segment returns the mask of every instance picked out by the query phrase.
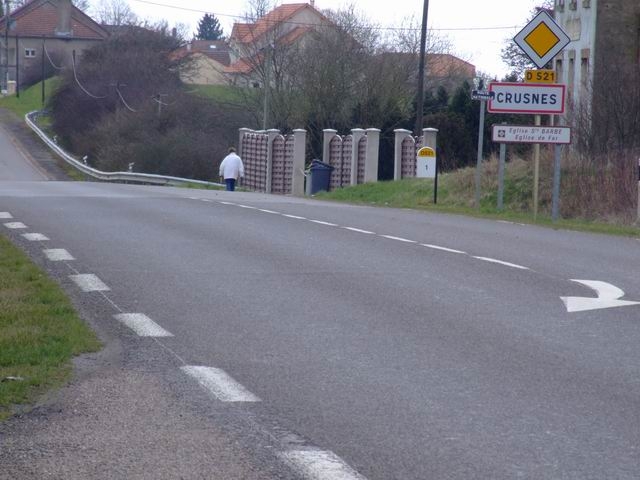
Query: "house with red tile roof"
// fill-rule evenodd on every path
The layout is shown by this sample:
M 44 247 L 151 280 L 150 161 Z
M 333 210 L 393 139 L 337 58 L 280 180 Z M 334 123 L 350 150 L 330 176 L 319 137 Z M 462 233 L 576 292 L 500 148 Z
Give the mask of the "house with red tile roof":
M 302 40 L 306 34 L 323 25 L 327 25 L 329 21 L 321 12 L 316 9 L 313 1 L 309 3 L 284 3 L 252 23 L 235 23 L 229 38 L 231 61 L 230 65 L 225 68 L 225 72 L 232 83 L 259 86 L 258 81 L 253 74 L 265 60 L 266 51 L 280 47 L 289 47 L 296 44 Z
M 82 52 L 109 37 L 108 31 L 82 11 L 73 5 L 71 0 L 32 0 L 23 6 L 11 12 L 0 20 L 0 38 L 2 43 L 0 63 L 3 67 L 8 64 L 8 78 L 13 86 L 17 80 L 20 84 L 28 84 L 41 79 L 42 61 L 44 55 L 45 65 L 60 67 L 71 64 L 74 49 L 79 60 Z M 8 37 L 8 63 L 6 57 L 5 35 L 7 23 L 9 24 Z M 5 89 L 5 68 L 0 82 Z
M 231 64 L 229 46 L 227 42 L 222 40 L 194 40 L 173 53 L 178 58 L 183 58 L 189 56 L 188 68 L 180 74 L 182 81 L 188 84 L 201 85 L 220 85 L 229 84 L 224 70 Z

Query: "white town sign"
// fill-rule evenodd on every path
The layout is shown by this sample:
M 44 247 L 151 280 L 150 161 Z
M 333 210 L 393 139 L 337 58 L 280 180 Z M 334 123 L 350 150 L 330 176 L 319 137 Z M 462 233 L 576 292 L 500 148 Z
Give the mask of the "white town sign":
M 489 86 L 489 90 L 491 97 L 488 103 L 488 111 L 492 113 L 549 114 L 563 114 L 565 107 L 566 86 L 561 84 L 533 84 L 502 82 L 492 82 Z

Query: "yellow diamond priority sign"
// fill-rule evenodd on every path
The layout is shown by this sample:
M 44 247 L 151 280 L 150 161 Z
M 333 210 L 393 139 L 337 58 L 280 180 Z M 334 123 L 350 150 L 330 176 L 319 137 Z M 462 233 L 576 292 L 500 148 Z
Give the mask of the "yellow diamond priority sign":
M 563 30 L 551 17 L 547 12 L 541 11 L 514 39 L 515 43 L 521 48 L 538 68 L 543 68 L 549 61 L 569 44 L 571 40 Z

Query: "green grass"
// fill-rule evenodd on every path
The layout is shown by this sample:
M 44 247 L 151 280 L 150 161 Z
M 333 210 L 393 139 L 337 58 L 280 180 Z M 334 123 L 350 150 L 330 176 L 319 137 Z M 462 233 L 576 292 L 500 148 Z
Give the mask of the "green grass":
M 51 280 L 4 237 L 0 236 L 0 421 L 7 418 L 17 411 L 18 407 L 34 403 L 46 392 L 63 384 L 71 375 L 71 358 L 82 353 L 100 350 L 100 344 L 94 333 L 79 319 L 71 304 L 58 285 Z M 19 380 L 9 380 L 10 376 Z
M 425 210 L 526 223 L 533 223 L 554 228 L 558 228 L 635 237 L 640 237 L 640 227 L 609 223 L 601 221 L 578 219 L 560 219 L 554 223 L 550 216 L 550 180 L 540 182 L 540 207 L 538 217 L 534 220 L 532 212 L 532 189 L 533 179 L 530 162 L 519 160 L 508 163 L 505 179 L 504 211 L 497 210 L 497 185 L 495 172 L 496 168 L 495 162 L 489 162 L 485 167 L 482 183 L 482 195 L 479 209 L 474 207 L 475 193 L 475 168 L 467 168 L 439 176 L 438 195 L 438 203 L 434 206 L 434 181 L 430 179 L 408 179 L 371 183 L 319 193 L 316 198 L 327 200 L 387 207 Z
M 224 103 L 237 105 L 241 105 L 245 103 L 247 95 L 255 95 L 251 89 L 244 89 L 237 87 L 226 85 L 190 85 L 189 88 L 192 93 L 199 96 L 213 100 L 219 103 Z
M 0 108 L 5 108 L 22 117 L 31 111 L 43 109 L 41 92 L 42 90 L 41 82 L 21 92 L 19 99 L 16 95 L 0 98 Z M 56 77 L 45 80 L 46 97 L 50 96 L 55 89 L 59 85 L 60 79 Z

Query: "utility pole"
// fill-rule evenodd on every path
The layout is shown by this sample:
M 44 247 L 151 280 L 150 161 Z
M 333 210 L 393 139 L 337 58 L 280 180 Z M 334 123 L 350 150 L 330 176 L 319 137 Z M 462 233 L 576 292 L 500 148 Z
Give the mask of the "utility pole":
M 264 92 L 263 119 L 263 130 L 267 131 L 268 125 L 269 94 L 270 88 L 270 82 L 271 84 L 270 76 L 271 64 L 273 60 L 272 56 L 273 54 L 273 48 L 271 44 L 270 44 L 265 47 L 265 51 Z
M 9 0 L 5 0 L 5 26 L 5 62 L 3 80 L 3 85 L 4 89 L 8 94 L 9 78 L 9 39 L 10 17 L 10 5 Z M 17 56 L 17 50 L 16 53 Z
M 162 108 L 163 104 L 162 99 L 163 97 L 167 97 L 170 95 L 166 94 L 158 93 L 155 98 L 158 105 L 158 116 L 161 116 L 162 112 Z
M 420 52 L 418 78 L 418 89 L 416 97 L 417 110 L 416 119 L 415 134 L 419 136 L 422 132 L 423 124 L 423 112 L 424 94 L 425 72 L 426 43 L 427 25 L 428 16 L 429 0 L 424 0 L 423 14 L 421 36 Z

